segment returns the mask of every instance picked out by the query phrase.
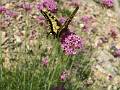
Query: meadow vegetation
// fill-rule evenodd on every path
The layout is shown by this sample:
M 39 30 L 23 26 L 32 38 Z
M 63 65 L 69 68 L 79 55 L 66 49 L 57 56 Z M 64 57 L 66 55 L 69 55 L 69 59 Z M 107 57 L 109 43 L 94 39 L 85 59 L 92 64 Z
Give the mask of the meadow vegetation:
M 0 3 L 0 90 L 120 90 L 120 25 L 120 19 L 119 0 L 10 0 L 1 0 Z M 48 23 L 41 13 L 44 8 L 47 8 L 51 13 L 57 17 L 59 22 L 63 25 L 67 19 L 75 9 L 79 5 L 79 9 L 72 20 L 67 29 L 65 33 L 58 38 L 55 38 L 53 34 L 50 34 L 47 38 L 47 34 L 51 29 Z

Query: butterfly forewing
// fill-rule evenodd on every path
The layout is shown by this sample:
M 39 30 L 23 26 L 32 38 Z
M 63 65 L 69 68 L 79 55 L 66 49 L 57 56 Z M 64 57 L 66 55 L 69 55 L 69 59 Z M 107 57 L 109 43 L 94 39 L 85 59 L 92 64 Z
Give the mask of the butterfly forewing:
M 79 8 L 78 5 L 75 10 L 73 12 L 65 22 L 62 28 L 63 28 L 67 29 L 68 27 L 68 26 L 77 12 Z
M 58 37 L 59 35 L 59 38 L 62 33 L 67 31 L 68 30 L 68 26 L 77 12 L 79 8 L 79 6 L 77 6 L 75 10 L 73 12 L 65 22 L 63 26 L 61 27 L 57 33 Z
M 49 26 L 51 30 L 50 32 L 53 34 L 56 34 L 56 36 L 58 31 L 62 25 L 61 24 L 55 16 L 51 14 L 48 10 L 45 10 L 41 11 L 41 12 L 48 22 L 49 24 Z
M 53 30 L 52 23 L 51 21 L 45 12 L 41 11 L 41 12 L 47 21 L 48 21 L 51 31 Z

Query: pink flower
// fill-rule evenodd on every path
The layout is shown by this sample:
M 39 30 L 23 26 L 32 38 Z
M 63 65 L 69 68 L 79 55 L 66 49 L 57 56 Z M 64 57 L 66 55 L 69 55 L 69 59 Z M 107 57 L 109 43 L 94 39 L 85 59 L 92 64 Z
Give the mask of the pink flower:
M 65 34 L 61 36 L 61 47 L 66 55 L 74 55 L 78 53 L 78 50 L 82 50 L 83 48 L 83 43 L 84 45 L 82 38 L 81 38 L 75 34 L 69 31 L 67 32 L 65 32 Z
M 62 72 L 61 76 L 60 77 L 61 80 L 64 81 L 68 78 L 68 73 L 66 72 Z
M 71 0 L 71 5 L 74 6 L 79 6 L 80 4 L 80 0 Z
M 48 62 L 48 57 L 44 57 L 43 59 L 42 57 L 42 63 L 43 65 L 47 66 Z
M 17 13 L 13 11 L 9 10 L 6 10 L 5 14 L 10 17 L 16 18 L 17 17 Z
M 39 24 L 43 25 L 43 24 L 45 20 L 45 18 L 41 16 L 37 16 L 35 19 Z
M 36 6 L 39 11 L 40 9 L 40 11 L 45 8 L 44 7 L 43 3 L 38 3 L 40 4 L 36 4 L 38 5 Z
M 30 11 L 32 8 L 31 4 L 27 2 L 24 2 L 20 4 L 19 7 L 25 9 L 26 11 Z
M 37 9 L 40 10 L 45 9 L 43 8 L 47 8 L 49 11 L 53 12 L 56 12 L 57 8 L 57 3 L 53 0 L 43 0 L 43 2 L 42 2 L 37 5 Z
M 114 0 L 102 0 L 102 4 L 108 7 L 113 7 L 114 3 Z
M 63 82 L 66 78 L 66 77 L 63 73 L 63 76 L 62 74 L 60 78 Z
M 3 13 L 7 12 L 6 11 L 6 8 L 4 6 L 0 6 L 0 14 Z
M 81 20 L 85 23 L 88 23 L 91 18 L 90 16 L 83 16 Z
M 84 25 L 83 30 L 85 32 L 87 32 L 89 28 L 89 25 L 91 17 L 89 16 L 83 16 L 81 19 Z

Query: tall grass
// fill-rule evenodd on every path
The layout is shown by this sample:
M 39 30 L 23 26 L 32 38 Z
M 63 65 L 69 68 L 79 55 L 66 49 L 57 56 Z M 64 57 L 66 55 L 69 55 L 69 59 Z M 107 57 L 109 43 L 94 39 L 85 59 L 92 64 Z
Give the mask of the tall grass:
M 46 52 L 46 51 L 41 52 L 37 55 L 32 55 L 25 53 L 27 56 L 26 58 L 26 56 L 18 60 L 21 60 L 22 64 L 17 66 L 14 70 L 8 70 L 2 67 L 1 72 L 0 88 L 3 90 L 51 90 L 49 89 L 58 85 L 65 84 L 66 89 L 69 90 L 80 90 L 78 89 L 82 88 L 82 81 L 88 78 L 91 72 L 90 71 L 90 66 L 89 59 L 83 56 L 85 55 L 81 54 L 77 56 L 69 57 L 64 55 L 64 54 L 60 49 L 59 43 L 56 41 L 54 42 L 53 43 L 53 47 L 54 47 L 52 51 L 49 55 L 49 62 L 48 66 L 45 66 L 41 64 L 41 58 L 43 57 Z M 68 80 L 66 81 L 64 81 L 60 80 L 60 76 L 61 74 L 64 70 L 68 70 L 70 72 L 70 76 Z M 18 51 L 18 55 L 20 54 Z

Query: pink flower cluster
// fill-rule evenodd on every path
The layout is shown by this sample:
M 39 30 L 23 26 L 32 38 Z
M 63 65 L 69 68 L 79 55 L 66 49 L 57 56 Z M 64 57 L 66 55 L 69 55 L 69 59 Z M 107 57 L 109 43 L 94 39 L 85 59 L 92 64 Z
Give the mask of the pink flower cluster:
M 43 2 L 39 3 L 37 6 L 38 10 L 42 10 L 42 9 L 46 8 L 50 11 L 52 12 L 56 12 L 57 8 L 57 3 L 53 0 L 43 0 Z
M 67 31 L 69 32 L 65 32 L 67 33 L 61 36 L 61 46 L 66 55 L 74 55 L 78 53 L 78 49 L 82 50 L 83 48 L 84 43 L 83 42 L 82 38 L 81 38 L 75 34 L 71 32 Z
M 27 2 L 24 2 L 18 5 L 19 7 L 25 9 L 23 10 L 30 11 L 32 9 L 32 5 L 31 4 Z
M 81 18 L 81 22 L 82 21 L 84 25 L 83 30 L 85 32 L 87 32 L 89 28 L 89 22 L 91 18 L 90 16 L 84 16 Z
M 11 10 L 6 9 L 4 6 L 0 6 L 0 14 L 4 14 L 10 17 L 11 17 L 15 18 L 17 15 L 17 13 Z
M 9 10 L 6 10 L 6 14 L 5 12 L 6 15 L 14 18 L 17 17 L 17 13 L 13 11 Z
M 47 66 L 49 61 L 48 62 L 48 57 L 44 57 L 43 59 L 42 57 L 42 64 L 45 66 Z
M 102 4 L 108 7 L 113 7 L 114 3 L 114 0 L 102 0 Z
M 67 29 L 66 32 L 62 33 L 61 38 L 61 47 L 66 55 L 74 55 L 78 53 L 77 51 L 78 49 L 82 49 L 83 47 L 83 42 L 82 38 L 81 38 L 74 33 L 69 31 L 71 30 Z M 65 18 L 63 17 L 62 16 L 59 20 L 61 24 L 64 24 L 65 22 Z
M 6 8 L 4 6 L 0 6 L 0 14 L 5 13 L 6 12 Z

